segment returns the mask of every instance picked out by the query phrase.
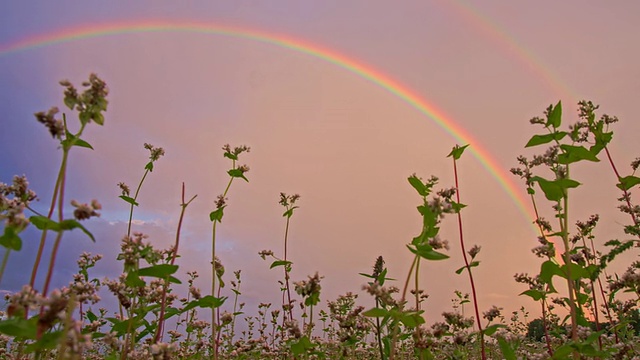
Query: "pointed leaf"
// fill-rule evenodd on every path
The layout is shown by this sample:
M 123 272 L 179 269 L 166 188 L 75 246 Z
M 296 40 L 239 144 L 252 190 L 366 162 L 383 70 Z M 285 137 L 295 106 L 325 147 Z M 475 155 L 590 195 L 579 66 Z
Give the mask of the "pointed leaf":
M 559 101 L 553 108 L 548 115 L 548 117 L 546 125 L 548 126 L 552 126 L 553 128 L 557 128 L 561 125 L 562 109 L 561 101 Z
M 149 170 L 147 171 L 152 172 L 154 168 L 154 166 L 153 161 L 149 161 L 145 166 L 145 170 Z
M 638 177 L 630 175 L 630 176 L 623 177 L 619 178 L 620 183 L 616 185 L 619 188 L 624 191 L 626 191 L 630 189 L 639 184 L 640 184 L 640 177 Z
M 489 326 L 488 326 L 484 329 L 483 330 L 484 335 L 490 336 L 494 334 L 498 329 L 502 328 L 506 328 L 507 326 L 503 324 L 493 324 Z
M 94 148 L 87 142 L 86 141 L 79 138 L 76 138 L 72 145 L 75 146 L 87 148 L 94 150 Z
M 567 132 L 561 131 L 559 132 L 554 132 L 549 134 L 539 135 L 534 135 L 527 143 L 524 147 L 530 147 L 548 143 L 554 141 L 559 141 L 567 135 Z
M 44 334 L 35 342 L 28 345 L 25 349 L 25 353 L 31 353 L 44 350 L 53 349 L 57 347 L 60 339 L 64 333 L 63 331 L 56 331 L 50 332 Z
M 36 330 L 37 326 L 36 321 L 38 321 L 34 318 L 27 320 L 23 318 L 15 317 L 0 321 L 0 333 L 13 337 L 19 338 L 30 339 L 35 339 L 36 335 Z
M 237 169 L 232 169 L 228 171 L 228 174 L 232 177 L 237 178 L 241 178 L 248 182 L 250 181 L 244 176 L 244 172 L 240 169 L 236 168 Z
M 416 175 L 413 175 L 408 178 L 409 184 L 417 191 L 419 195 L 425 197 L 429 195 L 429 190 L 423 183 Z
M 138 276 L 137 272 L 133 271 L 132 271 L 127 274 L 127 276 L 125 280 L 125 284 L 130 287 L 142 287 L 146 285 L 146 283 Z
M 213 222 L 218 221 L 216 222 L 221 222 L 222 218 L 223 218 L 225 205 L 218 209 L 210 213 L 210 220 Z
M 160 264 L 149 267 L 138 269 L 138 276 L 147 276 L 151 277 L 164 278 L 175 273 L 179 267 L 178 265 L 163 264 Z
M 73 219 L 67 219 L 59 223 L 61 231 L 62 230 L 72 230 L 76 228 L 78 228 L 82 230 L 93 242 L 96 242 L 95 238 L 91 232 L 90 232 L 82 225 L 77 221 Z
M 238 159 L 237 155 L 233 154 L 229 152 L 225 152 L 223 156 L 230 159 L 236 161 L 234 160 L 238 160 Z
M 523 292 L 519 295 L 526 295 L 530 297 L 535 301 L 539 301 L 540 299 L 544 298 L 546 294 L 543 292 L 539 290 L 534 289 L 530 289 Z
M 211 296 L 212 295 L 208 295 L 203 297 L 198 301 L 198 306 L 202 308 L 217 308 L 223 305 L 226 299 L 226 297 L 219 298 Z
M 46 230 L 59 231 L 60 229 L 60 225 L 56 222 L 43 216 L 35 215 L 37 216 L 31 216 L 29 219 L 30 222 L 40 230 Z
M 427 244 L 422 245 L 415 245 L 415 249 L 408 245 L 407 244 L 407 248 L 413 253 L 419 256 L 428 260 L 442 260 L 450 258 L 448 255 L 438 252 L 432 249 L 432 247 Z
M 4 230 L 4 234 L 0 238 L 0 245 L 10 250 L 20 251 L 22 247 L 22 240 L 17 234 L 13 226 L 6 226 Z
M 479 261 L 473 261 L 469 264 L 469 268 L 473 267 L 477 267 L 480 263 Z M 462 271 L 468 267 L 466 265 L 456 270 L 456 274 L 458 274 L 458 275 L 462 273 Z
M 384 317 L 389 315 L 389 311 L 385 309 L 381 308 L 373 308 L 371 309 L 366 311 L 362 313 L 363 316 L 370 317 Z
M 516 354 L 514 350 L 506 340 L 502 337 L 497 338 L 500 349 L 504 358 L 504 360 L 517 360 L 517 358 Z
M 290 261 L 280 260 L 276 260 L 271 264 L 270 269 L 272 269 L 279 266 L 285 266 L 290 265 L 293 263 Z
M 563 144 L 559 146 L 564 152 L 558 155 L 558 163 L 563 164 L 569 164 L 583 160 L 586 160 L 594 162 L 599 162 L 600 160 L 588 149 L 583 146 L 576 146 Z
M 447 156 L 448 157 L 452 157 L 455 159 L 453 160 L 458 160 L 460 158 L 464 151 L 469 145 L 468 143 L 467 145 L 461 146 L 457 146 L 459 145 L 454 146 L 452 150 Z
M 118 197 L 122 199 L 126 202 L 135 206 L 139 206 L 139 205 L 135 200 L 135 199 L 128 196 L 122 195 Z

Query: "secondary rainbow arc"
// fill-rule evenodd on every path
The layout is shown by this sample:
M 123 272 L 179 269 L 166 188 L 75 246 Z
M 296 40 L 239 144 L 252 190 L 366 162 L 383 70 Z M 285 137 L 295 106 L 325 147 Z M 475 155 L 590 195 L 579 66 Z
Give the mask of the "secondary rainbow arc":
M 434 105 L 429 103 L 417 93 L 393 78 L 372 67 L 329 48 L 285 35 L 238 26 L 189 21 L 141 20 L 142 21 L 99 24 L 71 27 L 45 34 L 34 35 L 8 44 L 0 44 L 0 56 L 5 56 L 22 51 L 85 39 L 113 35 L 150 32 L 181 32 L 204 33 L 248 39 L 271 44 L 303 53 L 326 61 L 349 71 L 385 89 L 431 119 L 460 144 L 471 144 L 468 150 L 501 186 L 528 222 L 535 218 L 527 205 L 528 201 L 523 191 L 518 188 L 512 179 L 512 175 L 502 168 L 485 148 L 452 119 Z M 531 224 L 531 230 L 536 231 L 535 227 Z

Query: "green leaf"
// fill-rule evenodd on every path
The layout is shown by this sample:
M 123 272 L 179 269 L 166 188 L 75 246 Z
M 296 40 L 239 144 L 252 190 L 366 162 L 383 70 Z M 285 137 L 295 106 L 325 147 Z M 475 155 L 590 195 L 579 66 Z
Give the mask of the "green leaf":
M 102 113 L 96 111 L 96 112 L 93 113 L 93 119 L 95 123 L 102 126 L 103 124 L 104 126 L 104 117 Z
M 539 135 L 534 135 L 527 143 L 524 147 L 531 147 L 539 145 L 548 143 L 554 141 L 559 141 L 567 135 L 567 132 L 562 131 L 558 132 L 554 132 L 549 134 Z
M 562 109 L 561 101 L 559 101 L 552 109 L 548 115 L 546 126 L 552 126 L 553 128 L 557 128 L 561 125 Z
M 25 353 L 33 353 L 33 352 L 56 348 L 64 332 L 62 331 L 56 331 L 50 332 L 44 334 L 35 342 L 28 345 L 25 349 Z
M 37 215 L 35 216 L 31 216 L 29 219 L 30 222 L 40 230 L 45 230 L 60 231 L 60 225 L 56 222 L 44 216 L 41 216 Z
M 467 207 L 467 205 L 460 203 L 454 202 L 456 201 L 451 201 L 451 204 L 452 208 L 456 214 L 460 212 L 460 210 L 466 207 Z
M 552 281 L 551 281 L 554 275 L 560 276 L 566 278 L 563 272 L 557 264 L 550 260 L 547 260 L 541 265 L 540 278 L 542 282 L 549 285 L 553 289 Z
M 588 149 L 583 146 L 576 146 L 563 144 L 559 146 L 564 152 L 558 155 L 558 163 L 563 164 L 569 164 L 577 162 L 582 160 L 586 160 L 594 162 L 599 162 L 600 160 Z
M 487 326 L 484 330 L 483 328 L 483 333 L 488 336 L 490 336 L 494 334 L 499 328 L 506 328 L 507 326 L 503 324 L 493 324 L 489 326 Z
M 427 244 L 422 244 L 420 245 L 414 245 L 415 249 L 408 245 L 407 244 L 407 248 L 413 253 L 419 256 L 428 260 L 442 260 L 450 258 L 448 255 L 433 250 L 431 246 Z
M 130 287 L 141 287 L 145 286 L 146 283 L 138 276 L 137 272 L 133 271 L 132 271 L 127 274 L 127 276 L 125 280 L 125 284 Z
M 138 276 L 144 276 L 161 278 L 165 278 L 168 276 L 173 274 L 177 271 L 179 267 L 178 265 L 163 264 L 160 264 L 149 267 L 138 269 Z
M 292 264 L 292 262 L 290 261 L 280 260 L 276 260 L 270 265 L 270 269 L 272 269 L 279 266 L 287 266 Z
M 154 168 L 154 166 L 153 161 L 149 161 L 145 166 L 144 168 L 150 172 L 152 172 Z
M 413 175 L 408 178 L 409 184 L 417 191 L 419 195 L 425 197 L 429 195 L 430 191 L 416 175 Z
M 414 328 L 426 322 L 422 316 L 421 317 L 422 311 L 418 312 L 416 312 L 412 311 L 412 312 L 401 313 L 401 315 L 398 319 L 406 326 L 412 328 Z
M 501 350 L 504 360 L 517 360 L 516 354 L 514 350 L 510 345 L 504 338 L 500 337 L 499 336 L 497 340 Z
M 371 309 L 366 311 L 362 313 L 363 316 L 370 317 L 384 317 L 389 315 L 389 311 L 385 309 L 381 308 L 373 308 Z
M 210 220 L 213 222 L 221 222 L 222 218 L 223 218 L 225 205 L 218 209 L 210 213 Z
M 240 169 L 235 168 L 237 169 L 232 169 L 228 171 L 228 174 L 232 177 L 237 178 L 241 178 L 245 180 L 246 182 L 250 182 L 249 181 L 244 175 L 244 172 Z
M 75 106 L 77 103 L 76 98 L 71 96 L 65 96 L 64 100 L 64 104 L 70 109 L 73 110 Z
M 590 147 L 590 151 L 594 154 L 598 154 L 603 149 L 611 142 L 613 136 L 613 132 L 603 132 L 600 130 L 594 132 L 595 144 Z
M 0 321 L 0 333 L 17 338 L 32 339 L 36 339 L 37 320 L 35 317 L 28 320 L 21 318 L 16 317 L 14 318 L 10 318 L 6 320 Z
M 313 348 L 313 344 L 309 339 L 307 336 L 302 336 L 298 341 L 291 343 L 291 350 L 294 356 L 295 355 L 300 355 L 306 353 L 308 349 L 309 350 Z
M 523 292 L 519 295 L 526 295 L 530 297 L 535 301 L 539 301 L 539 300 L 544 298 L 546 294 L 542 291 L 534 289 L 530 289 Z
M 554 181 L 550 181 L 540 177 L 536 176 L 531 178 L 531 180 L 537 182 L 544 193 L 546 198 L 551 201 L 560 201 L 565 195 L 565 190 L 570 188 L 574 188 L 579 187 L 580 183 L 574 180 L 568 179 L 558 179 Z
M 77 221 L 73 219 L 67 219 L 59 223 L 61 232 L 62 231 L 67 230 L 72 230 L 76 228 L 78 228 L 82 230 L 93 242 L 96 242 L 95 238 L 91 232 L 90 232 L 82 225 Z
M 226 299 L 226 297 L 219 298 L 211 296 L 212 295 L 207 295 L 198 300 L 198 306 L 201 308 L 217 308 L 223 305 Z
M 92 150 L 94 150 L 94 148 L 87 142 L 86 141 L 79 138 L 75 138 L 77 139 L 73 142 L 72 146 L 76 146 L 81 147 L 88 148 Z
M 88 310 L 85 314 L 88 320 L 91 322 L 98 320 L 98 317 L 90 310 Z
M 122 195 L 118 197 L 122 199 L 126 202 L 135 206 L 139 206 L 139 205 L 135 200 L 135 199 L 128 196 Z
M 230 159 L 235 161 L 239 159 L 238 158 L 237 155 L 233 154 L 229 152 L 225 152 L 223 156 Z
M 295 209 L 300 208 L 297 206 L 295 206 L 290 209 L 289 209 L 283 213 L 283 217 L 291 218 Z
M 473 267 L 477 267 L 480 263 L 479 261 L 473 261 L 469 264 L 469 268 Z M 466 265 L 456 270 L 456 274 L 461 274 L 467 267 Z
M 569 271 L 570 273 L 570 280 L 578 280 L 584 278 L 589 278 L 590 275 L 586 268 L 578 264 L 574 263 L 570 263 L 568 268 L 566 264 L 560 267 L 561 272 L 560 276 L 566 279 L 569 277 Z
M 10 250 L 20 251 L 22 247 L 22 240 L 17 234 L 13 226 L 6 226 L 4 230 L 4 234 L 0 238 L 0 245 Z
M 447 156 L 448 157 L 452 157 L 455 159 L 453 160 L 458 160 L 460 158 L 464 151 L 469 145 L 468 143 L 467 145 L 461 146 L 457 146 L 459 145 L 454 146 L 452 150 Z
M 619 178 L 620 183 L 616 185 L 619 188 L 624 191 L 626 191 L 630 189 L 636 185 L 640 184 L 640 177 L 638 177 L 630 175 L 630 176 L 623 177 Z

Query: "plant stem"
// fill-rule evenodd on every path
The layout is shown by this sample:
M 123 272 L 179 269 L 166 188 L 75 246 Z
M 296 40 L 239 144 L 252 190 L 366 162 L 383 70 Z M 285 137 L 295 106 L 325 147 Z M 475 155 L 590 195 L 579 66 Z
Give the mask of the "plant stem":
M 217 274 L 215 262 L 216 256 L 216 230 L 218 221 L 214 219 L 212 227 L 212 256 L 211 260 L 212 268 L 212 278 L 211 295 L 214 296 L 216 295 L 216 280 Z M 213 350 L 213 359 L 217 360 L 218 350 L 218 346 L 216 338 L 217 324 L 216 319 L 216 315 L 220 311 L 216 308 L 212 308 L 211 319 L 212 319 L 211 324 L 212 333 L 211 335 Z M 222 195 L 223 198 L 225 198 L 229 190 L 234 178 L 231 177 Z M 235 169 L 235 161 L 233 159 L 232 168 Z
M 415 304 L 416 310 L 420 310 L 420 306 L 419 295 L 420 297 L 419 290 L 419 276 L 420 262 L 421 258 L 418 258 L 417 260 L 415 272 L 415 285 L 414 283 L 415 291 Z
M 402 313 L 404 305 L 406 299 L 406 295 L 410 280 L 419 258 L 419 255 L 415 255 L 410 268 L 407 278 L 406 278 L 402 294 L 401 299 L 399 303 L 399 307 L 398 311 Z M 399 326 L 399 320 L 395 319 L 394 320 L 392 332 L 392 339 L 390 347 L 390 353 L 389 360 L 395 360 L 395 354 L 396 344 L 398 336 Z
M 457 211 L 458 225 L 459 235 L 462 253 L 465 264 L 469 277 L 473 297 L 475 314 L 479 331 L 479 335 L 480 339 L 482 360 L 486 360 L 486 354 L 484 340 L 484 335 L 479 314 L 477 296 L 473 277 L 464 244 L 463 233 L 462 220 L 460 211 Z M 453 159 L 454 175 L 456 191 L 456 200 L 459 205 L 460 203 L 460 194 L 458 178 L 457 165 L 455 157 Z
M 185 186 L 183 181 L 182 186 L 181 207 L 181 211 L 177 228 L 175 245 L 173 251 L 172 258 L 170 264 L 174 265 L 178 252 L 181 229 L 185 211 L 187 207 L 198 195 L 194 195 L 188 202 L 185 202 Z M 167 289 L 169 286 L 169 280 L 168 276 L 165 280 L 165 283 L 163 289 L 160 314 L 159 316 L 159 320 L 154 339 L 154 342 L 157 343 L 160 339 L 163 333 L 164 317 L 166 305 L 166 297 Z
M 68 155 L 68 149 L 63 149 L 63 155 L 57 179 L 54 188 L 52 199 L 47 217 L 48 219 L 52 218 L 60 187 L 61 187 L 62 179 L 65 177 Z M 45 228 L 42 233 L 38 250 L 32 271 L 30 282 L 31 288 L 35 288 L 35 283 L 36 277 L 41 260 L 46 240 L 48 230 Z
M 290 292 L 289 277 L 289 273 L 287 264 L 284 265 L 285 282 L 286 294 L 287 294 L 288 308 L 289 317 L 290 321 L 293 321 L 291 296 Z M 290 218 L 291 217 L 287 217 L 285 229 L 284 242 L 284 261 L 287 262 L 288 234 Z
M 384 357 L 383 345 L 382 342 L 381 333 L 380 318 L 376 316 L 376 334 L 378 345 L 380 355 L 380 359 L 382 360 L 386 359 Z M 378 297 L 376 297 L 375 300 L 376 305 L 376 309 L 378 309 L 380 305 L 380 302 Z
M 145 169 L 145 171 L 138 185 L 134 195 L 134 202 L 137 200 L 142 185 L 146 177 L 149 172 L 149 169 Z M 128 238 L 131 234 L 132 217 L 133 215 L 134 204 L 133 203 L 131 204 L 130 205 L 130 211 L 128 224 L 127 233 Z

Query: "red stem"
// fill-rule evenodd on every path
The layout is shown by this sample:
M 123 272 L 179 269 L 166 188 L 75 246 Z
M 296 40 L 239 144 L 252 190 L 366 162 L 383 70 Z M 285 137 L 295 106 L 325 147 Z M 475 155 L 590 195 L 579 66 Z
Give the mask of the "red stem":
M 464 244 L 463 235 L 462 221 L 461 214 L 458 210 L 457 214 L 458 216 L 458 222 L 460 242 L 465 265 L 466 266 L 470 281 L 474 303 L 474 308 L 480 335 L 482 359 L 486 360 L 485 344 L 484 343 L 483 331 L 479 314 L 475 285 Z M 460 195 L 456 162 L 455 156 L 453 159 L 454 173 L 455 182 L 456 190 L 456 200 L 460 205 Z
M 604 149 L 610 164 L 618 180 L 622 179 L 615 165 L 609 152 L 608 147 L 605 147 Z M 623 190 L 624 196 L 624 198 L 630 210 L 632 207 L 630 201 L 630 194 L 626 191 L 628 190 Z M 638 220 L 633 212 L 630 212 L 630 215 L 634 224 L 634 225 L 638 225 Z
M 170 264 L 174 265 L 177 256 L 179 244 L 181 229 L 185 211 L 188 205 L 197 195 L 193 196 L 189 201 L 190 202 L 185 203 L 185 187 L 184 182 L 182 184 L 181 211 L 177 228 L 175 244 Z M 163 288 L 161 307 L 161 312 L 160 312 L 158 325 L 154 339 L 154 343 L 157 343 L 160 339 L 164 332 L 163 331 L 164 319 L 166 304 L 166 295 L 169 284 L 168 277 Z

